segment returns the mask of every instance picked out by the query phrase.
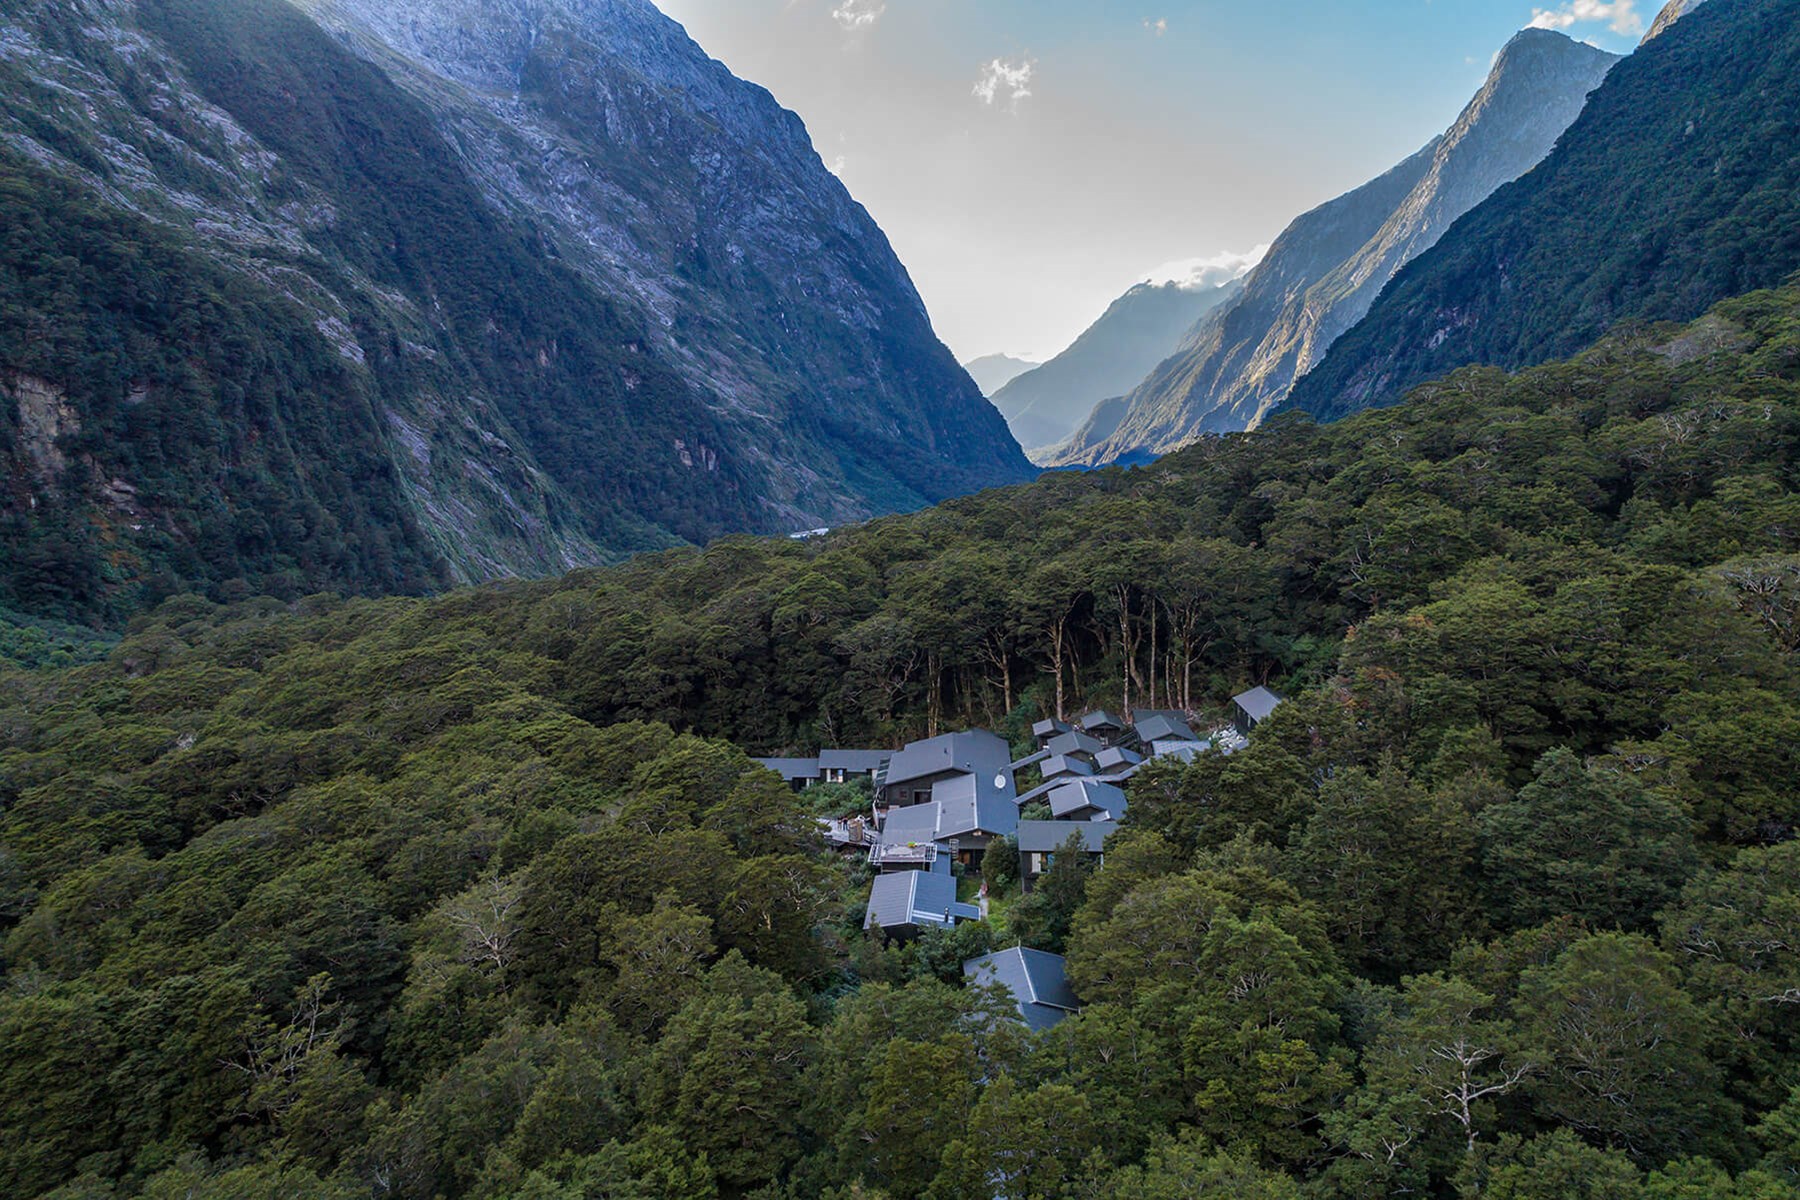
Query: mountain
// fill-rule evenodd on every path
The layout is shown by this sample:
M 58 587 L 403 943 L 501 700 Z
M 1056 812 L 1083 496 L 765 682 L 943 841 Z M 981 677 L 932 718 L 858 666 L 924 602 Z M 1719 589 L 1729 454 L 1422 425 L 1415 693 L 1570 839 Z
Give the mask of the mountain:
M 1795 0 L 1716 0 L 1681 14 L 1614 71 L 1544 165 L 1469 214 L 1434 249 L 1400 274 L 1368 315 L 1293 393 L 1292 404 L 1326 420 L 1396 399 L 1411 387 L 1462 365 L 1480 363 L 1512 369 L 1564 356 L 1622 321 L 1691 319 L 1722 298 L 1780 282 L 1800 268 L 1800 124 L 1791 118 L 1800 97 L 1800 3 Z
M 1101 400 L 1126 393 L 1180 344 L 1183 335 L 1204 315 L 1236 296 L 1242 285 L 1233 280 L 1193 286 L 1183 282 L 1141 283 L 1125 293 L 1067 349 L 1041 367 L 1012 381 L 992 397 L 1021 446 L 1050 447 L 1066 439 Z
M 1084 428 L 1046 460 L 1059 465 L 1104 463 L 1161 454 L 1202 434 L 1255 428 L 1341 335 L 1362 317 L 1397 270 L 1436 242 L 1459 216 L 1542 160 L 1616 62 L 1616 57 L 1554 32 L 1534 29 L 1521 32 L 1501 51 L 1483 87 L 1448 131 L 1385 176 L 1294 221 L 1247 280 L 1237 304 L 1218 310 L 1192 333 L 1183 351 L 1163 363 L 1131 393 L 1124 414 L 1110 431 L 1101 423 Z
M 989 397 L 1017 377 L 1038 367 L 1038 363 L 1001 354 L 992 354 L 975 359 L 963 365 L 984 395 Z
M 1701 5 L 1706 0 L 1669 0 L 1665 7 L 1661 10 L 1643 40 L 1647 42 L 1664 33 L 1678 21 Z
M 313 3 L 305 13 L 281 0 L 35 0 L 9 5 L 0 89 L 0 604 L 27 613 L 113 620 L 168 592 L 423 591 L 456 581 L 551 572 L 736 531 L 789 532 L 900 510 L 1033 474 L 999 418 L 934 334 L 920 299 L 881 231 L 821 163 L 798 118 L 712 60 L 646 0 Z

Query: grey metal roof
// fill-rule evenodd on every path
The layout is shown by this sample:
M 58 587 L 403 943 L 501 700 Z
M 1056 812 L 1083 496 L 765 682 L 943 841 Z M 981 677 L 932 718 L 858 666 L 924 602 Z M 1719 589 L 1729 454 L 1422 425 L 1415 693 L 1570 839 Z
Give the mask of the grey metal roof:
M 1113 728 L 1122 729 L 1126 728 L 1125 723 L 1104 710 L 1098 710 L 1082 715 L 1078 723 L 1081 729 L 1090 731 L 1101 728 Z
M 1198 737 L 1185 721 L 1160 714 L 1139 721 L 1134 728 L 1143 743 L 1151 743 L 1163 741 L 1199 741 Z
M 949 734 L 909 744 L 890 758 L 886 777 L 887 787 L 950 773 L 974 774 L 987 787 L 1011 795 L 1013 787 L 1008 769 L 1012 760 L 1011 750 L 1005 740 L 990 732 L 977 730 Z M 1004 785 L 996 785 L 996 776 L 1005 776 Z
M 1011 994 L 1025 1023 L 1035 1031 L 1047 1030 L 1081 1007 L 1067 983 L 1065 960 L 1059 955 L 1018 947 L 969 960 L 963 964 L 964 977 L 978 984 L 1000 984 Z
M 1063 733 L 1070 732 L 1071 728 L 1067 723 L 1056 719 L 1046 719 L 1035 723 L 1032 730 L 1034 737 L 1042 740 Z
M 850 773 L 873 773 L 892 757 L 893 751 L 866 750 L 828 749 L 821 752 L 818 762 L 821 770 L 840 769 Z
M 916 842 L 932 842 L 937 840 L 941 814 L 941 806 L 935 802 L 889 810 L 878 837 L 879 845 L 903 845 Z
M 1061 778 L 1092 776 L 1095 772 L 1095 768 L 1081 758 L 1059 755 L 1051 755 L 1040 763 L 1040 770 L 1045 780 Z
M 1052 821 L 1020 821 L 1017 833 L 1018 848 L 1021 852 L 1036 853 L 1051 853 L 1061 848 L 1071 836 L 1080 835 L 1085 850 L 1095 853 L 1102 852 L 1107 839 L 1117 827 L 1117 821 Z
M 886 929 L 924 925 L 943 926 L 961 920 L 980 919 L 977 906 L 960 903 L 956 900 L 956 880 L 949 874 L 920 871 L 904 871 L 897 873 L 877 876 L 872 883 L 863 927 L 868 930 L 877 924 Z
M 1053 816 L 1060 818 L 1092 809 L 1105 812 L 1115 819 L 1123 814 L 1127 806 L 1126 793 L 1112 784 L 1083 779 L 1063 784 L 1051 790 L 1047 797 Z
M 820 774 L 820 760 L 815 758 L 760 758 L 753 760 L 766 768 L 776 772 L 789 781 L 818 778 Z
M 1285 699 L 1277 693 L 1266 687 L 1259 686 L 1234 697 L 1234 702 L 1253 722 L 1259 722 L 1267 718 Z
M 981 776 L 965 775 L 938 782 L 932 787 L 933 805 L 941 810 L 938 827 L 939 839 L 979 832 L 1003 835 L 1012 833 L 1016 829 L 1018 818 L 1016 798 L 1010 788 L 1003 790 L 983 786 Z
M 1105 744 L 1098 739 L 1089 734 L 1071 731 L 1054 737 L 1046 743 L 1045 748 L 1051 755 L 1064 756 L 1079 754 L 1095 757 L 1105 749 Z
M 1140 764 L 1144 757 L 1134 751 L 1121 747 L 1109 747 L 1102 750 L 1096 757 L 1096 763 L 1103 772 Z

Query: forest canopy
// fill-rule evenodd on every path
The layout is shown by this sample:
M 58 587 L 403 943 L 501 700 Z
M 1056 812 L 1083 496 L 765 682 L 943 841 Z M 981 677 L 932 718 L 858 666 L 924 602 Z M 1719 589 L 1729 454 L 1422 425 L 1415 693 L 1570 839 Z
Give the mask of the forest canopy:
M 1733 300 L 1695 326 L 1635 329 L 1571 361 L 1522 373 L 1466 370 L 1378 414 L 1209 441 L 1141 469 L 1058 476 L 803 542 L 738 538 L 566 577 L 417 599 L 169 600 L 95 662 L 34 660 L 0 674 L 0 1189 L 5 1197 L 970 1197 L 1787 1197 L 1800 1195 L 1800 677 L 1800 291 Z M 1142 771 L 1101 868 L 1067 854 L 1023 897 L 996 855 L 993 919 L 890 945 L 862 934 L 865 869 L 826 851 L 813 805 L 744 755 L 893 744 L 935 729 L 988 724 L 1022 744 L 1032 719 L 1094 703 L 1218 714 L 1233 689 L 1260 681 L 1291 697 L 1239 753 Z M 1013 943 L 1065 954 L 1081 1013 L 1033 1035 L 1002 995 L 962 986 L 962 960 Z

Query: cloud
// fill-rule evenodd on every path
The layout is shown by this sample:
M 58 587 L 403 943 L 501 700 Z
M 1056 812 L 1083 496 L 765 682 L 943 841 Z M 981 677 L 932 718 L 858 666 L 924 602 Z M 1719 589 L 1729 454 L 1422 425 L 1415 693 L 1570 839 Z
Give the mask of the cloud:
M 996 58 L 984 64 L 973 88 L 973 94 L 984 103 L 991 106 L 1003 101 L 1016 110 L 1019 103 L 1032 95 L 1030 84 L 1036 68 L 1036 60 L 1025 55 L 1015 60 Z
M 886 9 L 885 0 L 844 0 L 832 10 L 832 16 L 843 29 L 851 31 L 870 28 L 882 17 Z
M 1637 9 L 1637 0 L 1568 0 L 1559 9 L 1535 9 L 1529 27 L 1542 29 L 1565 30 L 1575 25 L 1605 21 L 1616 34 L 1633 35 L 1643 32 L 1645 24 Z
M 1151 32 L 1155 37 L 1160 38 L 1166 34 L 1168 29 L 1168 21 L 1166 17 L 1153 19 L 1146 18 L 1143 22 L 1143 27 Z
M 1265 243 L 1246 253 L 1223 253 L 1212 257 L 1179 260 L 1162 265 L 1141 279 L 1141 283 L 1159 286 L 1173 283 L 1187 290 L 1202 290 L 1222 286 L 1246 274 L 1258 264 L 1270 249 Z

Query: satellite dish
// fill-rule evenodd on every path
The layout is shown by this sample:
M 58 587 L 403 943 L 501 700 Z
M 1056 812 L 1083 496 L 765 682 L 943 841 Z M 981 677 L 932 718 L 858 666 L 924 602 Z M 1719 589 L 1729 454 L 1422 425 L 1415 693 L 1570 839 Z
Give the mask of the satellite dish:
M 996 789 L 1003 790 L 1007 787 L 1007 775 L 1004 772 L 995 774 L 994 785 Z

